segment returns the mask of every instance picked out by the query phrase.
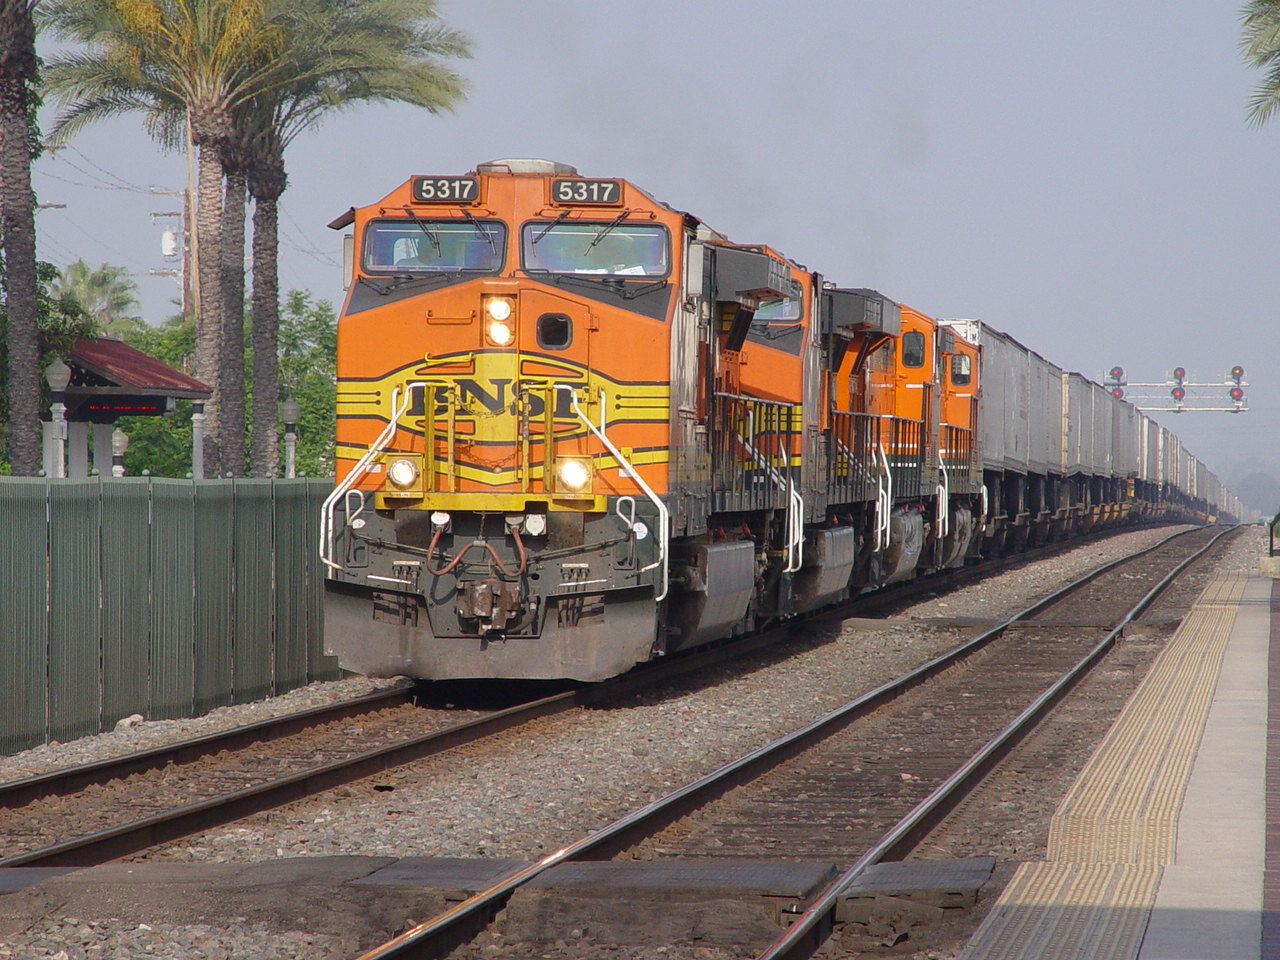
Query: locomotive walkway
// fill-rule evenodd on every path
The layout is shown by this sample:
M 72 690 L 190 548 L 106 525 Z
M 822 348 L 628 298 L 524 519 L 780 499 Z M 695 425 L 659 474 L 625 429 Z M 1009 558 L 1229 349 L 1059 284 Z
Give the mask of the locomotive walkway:
M 958 960 L 1052 960 L 1087 957 L 1111 960 L 1247 960 L 1280 958 L 1280 580 L 1240 576 L 1217 579 L 1205 590 L 1060 805 L 1052 823 L 1046 860 L 1021 866 Z

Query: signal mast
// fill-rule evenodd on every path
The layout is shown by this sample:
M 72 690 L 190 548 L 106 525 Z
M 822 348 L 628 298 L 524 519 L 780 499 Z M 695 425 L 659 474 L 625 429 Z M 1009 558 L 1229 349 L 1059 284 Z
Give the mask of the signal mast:
M 1222 381 L 1196 382 L 1187 381 L 1187 369 L 1180 365 L 1171 369 L 1165 382 L 1127 382 L 1124 368 L 1117 365 L 1110 368 L 1105 377 L 1105 386 L 1115 398 L 1125 398 L 1128 391 L 1133 391 L 1128 398 L 1142 411 L 1183 413 L 1188 412 L 1223 412 L 1236 414 L 1249 411 L 1245 401 L 1245 368 L 1238 364 L 1231 368 Z M 1231 406 L 1214 406 L 1212 397 L 1206 391 L 1219 389 L 1224 385 L 1228 388 L 1227 393 Z M 1166 395 L 1170 400 L 1158 405 Z

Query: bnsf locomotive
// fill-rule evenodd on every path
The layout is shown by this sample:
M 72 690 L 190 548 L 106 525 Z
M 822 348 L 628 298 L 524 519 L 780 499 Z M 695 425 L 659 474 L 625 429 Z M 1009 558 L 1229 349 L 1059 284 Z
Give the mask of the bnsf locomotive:
M 1065 372 L 976 320 L 937 321 L 868 289 L 842 289 L 764 245 L 740 245 L 625 180 L 585 178 L 563 163 L 512 159 L 483 164 L 464 176 L 415 176 L 369 207 L 354 208 L 330 226 L 351 227 L 348 294 L 338 325 L 337 486 L 324 505 L 320 550 L 326 566 L 326 646 L 348 670 L 429 678 L 606 678 L 665 653 L 756 629 L 876 587 L 1021 546 L 1138 518 L 1229 516 L 1235 500 L 1167 431 L 1081 375 Z

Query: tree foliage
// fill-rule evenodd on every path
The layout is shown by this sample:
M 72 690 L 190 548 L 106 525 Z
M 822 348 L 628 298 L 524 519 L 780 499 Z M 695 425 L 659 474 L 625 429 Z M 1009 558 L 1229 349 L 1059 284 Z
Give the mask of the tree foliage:
M 195 373 L 215 391 L 208 410 L 205 466 L 208 473 L 243 472 L 243 464 L 224 464 L 220 444 L 224 418 L 228 434 L 242 444 L 244 397 L 234 374 L 225 393 L 221 381 L 222 370 L 239 367 L 238 338 L 226 331 L 221 155 L 229 143 L 232 113 L 238 104 L 284 81 L 280 68 L 287 47 L 286 4 L 269 0 L 46 0 L 41 20 L 61 38 L 83 45 L 83 50 L 51 57 L 46 75 L 46 86 L 58 96 L 64 107 L 52 135 L 67 138 L 90 122 L 126 112 L 143 111 L 148 130 L 169 147 L 190 140 L 198 152 L 198 188 L 194 208 L 197 352 Z
M 207 416 L 206 469 L 208 473 L 244 472 L 245 392 L 240 363 L 243 291 L 243 225 L 245 186 L 254 199 L 253 298 L 254 340 L 261 363 L 253 372 L 253 390 L 261 401 L 254 417 L 254 474 L 266 475 L 274 455 L 279 371 L 274 364 L 278 302 L 276 205 L 286 183 L 283 153 L 291 139 L 329 113 L 364 102 L 397 101 L 440 112 L 462 99 L 463 81 L 443 60 L 469 56 L 467 39 L 438 20 L 433 0 L 45 0 L 41 19 L 61 37 L 82 48 L 50 59 L 46 85 L 63 103 L 54 136 L 69 137 L 91 121 L 127 112 L 142 112 L 147 129 L 169 148 L 189 141 L 199 150 L 193 274 L 198 278 L 195 373 L 215 391 Z
M 1242 34 L 1241 48 L 1247 64 L 1264 72 L 1264 78 L 1249 101 L 1247 116 L 1252 123 L 1263 124 L 1280 108 L 1280 0 L 1251 0 L 1241 11 Z
M 129 275 L 127 268 L 104 263 L 93 269 L 84 259 L 79 259 L 60 272 L 51 285 L 51 291 L 54 296 L 76 302 L 86 312 L 93 317 L 97 325 L 106 335 L 120 337 L 124 331 L 137 328 L 143 322 L 136 312 L 139 305 L 137 284 Z
M 310 293 L 294 290 L 287 293 L 281 314 L 280 339 L 281 396 L 293 398 L 300 406 L 296 468 L 299 473 L 319 477 L 334 475 L 334 442 L 336 419 L 336 310 L 328 300 L 315 301 Z
M 435 113 L 452 108 L 463 96 L 464 80 L 445 65 L 444 60 L 470 56 L 467 38 L 438 21 L 433 0 L 296 0 L 291 9 L 290 81 L 250 99 L 235 112 L 230 156 L 247 170 L 247 185 L 254 201 L 253 232 L 253 344 L 259 361 L 252 370 L 253 394 L 261 400 L 253 415 L 252 471 L 256 476 L 271 475 L 277 441 L 275 407 L 279 392 L 279 371 L 274 364 L 278 319 L 277 204 L 287 184 L 283 151 L 298 134 L 315 126 L 325 115 L 368 102 L 404 102 Z
M 332 476 L 336 391 L 334 352 L 336 344 L 336 311 L 329 301 L 315 301 L 309 292 L 289 291 L 281 314 L 280 363 L 286 396 L 291 394 L 302 409 L 298 427 L 297 470 L 310 476 Z M 178 401 L 173 416 L 121 418 L 118 425 L 131 437 L 125 460 L 126 473 L 137 475 L 145 469 L 155 476 L 184 477 L 190 470 L 192 408 L 190 401 Z M 192 319 L 174 316 L 158 327 L 143 326 L 124 334 L 124 342 L 178 369 L 189 369 L 194 357 L 195 333 Z M 276 447 L 277 461 L 283 462 L 283 442 Z M 252 363 L 252 354 L 246 351 L 246 364 Z

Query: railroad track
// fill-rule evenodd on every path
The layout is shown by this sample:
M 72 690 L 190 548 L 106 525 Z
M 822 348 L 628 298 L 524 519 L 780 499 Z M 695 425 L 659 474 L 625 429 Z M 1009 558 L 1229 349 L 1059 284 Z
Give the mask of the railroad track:
M 736 858 L 768 856 L 836 862 L 840 873 L 760 956 L 761 960 L 809 956 L 828 936 L 841 893 L 875 862 L 904 858 L 1106 653 L 1130 621 L 1140 615 L 1183 568 L 1210 549 L 1224 533 L 1200 529 L 1176 535 L 1139 554 L 1108 564 L 947 654 L 567 846 L 361 956 L 360 960 L 442 957 L 475 936 L 522 885 L 562 862 L 614 858 Z
M 91 866 L 188 836 L 501 733 L 537 719 L 625 697 L 684 674 L 695 673 L 779 640 L 789 626 L 644 668 L 598 685 L 576 687 L 495 710 L 426 710 L 413 705 L 413 688 L 400 688 L 135 753 L 0 784 L 0 867 Z
M 104 862 L 203 831 L 505 731 L 538 718 L 620 698 L 773 643 L 798 624 L 790 621 L 777 629 L 688 656 L 654 664 L 604 684 L 576 688 L 491 711 L 425 711 L 412 706 L 413 689 L 400 688 L 153 749 L 0 785 L 0 866 L 84 866 Z M 904 603 L 919 593 L 946 590 L 948 582 L 932 578 L 915 589 L 873 599 L 876 605 Z M 816 618 L 834 619 L 852 612 L 848 609 Z
M 509 710 L 460 715 L 458 711 L 427 711 L 416 707 L 413 687 L 401 687 L 81 766 L 58 770 L 0 785 L 0 866 L 82 866 L 103 862 L 316 792 L 502 728 Z

